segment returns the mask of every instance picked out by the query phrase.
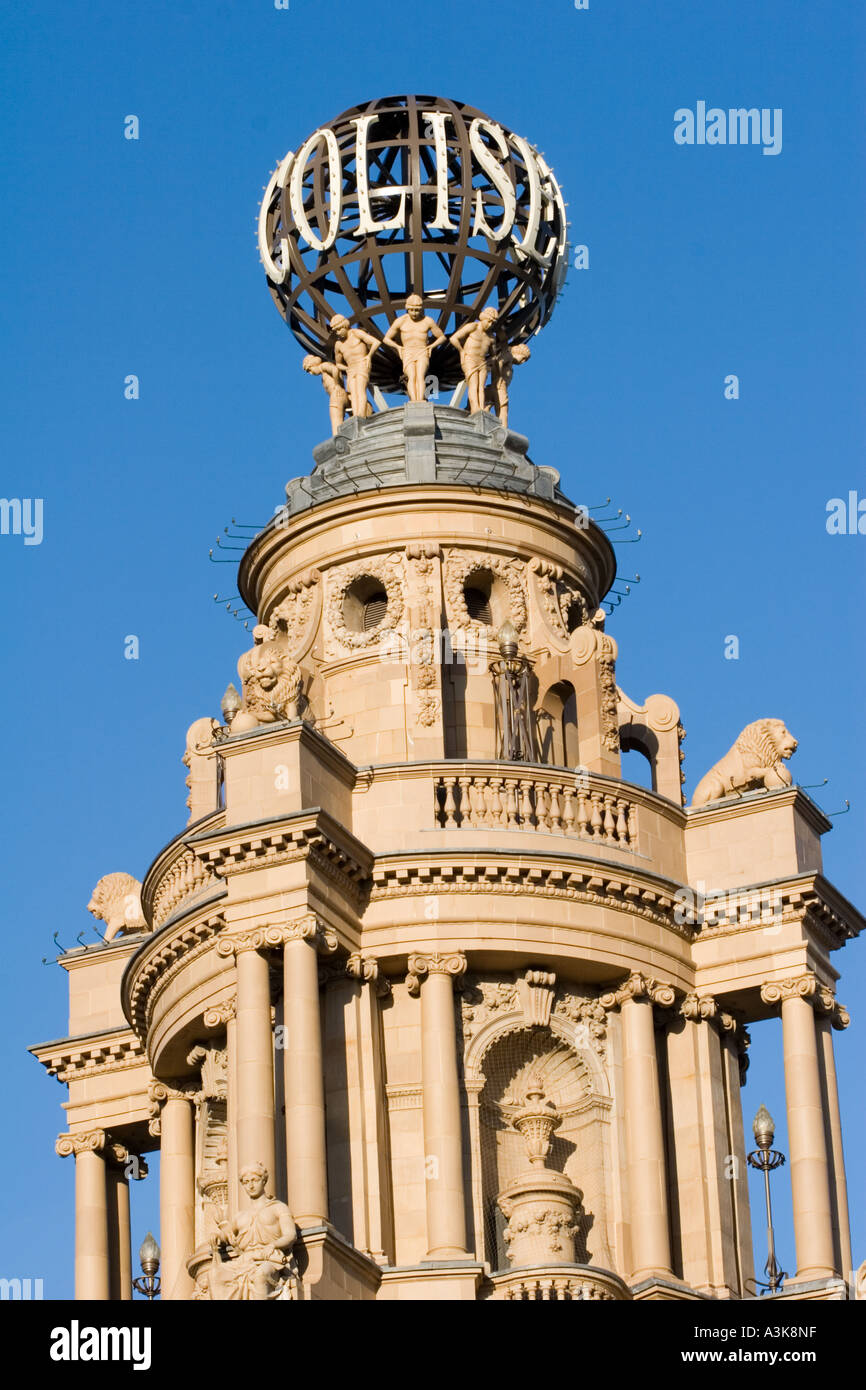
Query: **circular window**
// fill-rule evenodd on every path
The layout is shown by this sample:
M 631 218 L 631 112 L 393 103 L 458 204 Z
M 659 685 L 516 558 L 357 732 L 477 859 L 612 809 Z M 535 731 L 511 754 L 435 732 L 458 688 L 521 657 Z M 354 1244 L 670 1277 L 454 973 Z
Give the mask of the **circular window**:
M 464 598 L 469 615 L 472 620 L 488 625 L 492 625 L 492 615 L 489 594 L 479 588 L 469 586 L 464 589 Z
M 383 622 L 388 610 L 388 597 L 381 580 L 372 576 L 359 576 L 347 589 L 343 600 L 342 609 L 343 622 L 348 631 L 360 634 L 371 633 Z

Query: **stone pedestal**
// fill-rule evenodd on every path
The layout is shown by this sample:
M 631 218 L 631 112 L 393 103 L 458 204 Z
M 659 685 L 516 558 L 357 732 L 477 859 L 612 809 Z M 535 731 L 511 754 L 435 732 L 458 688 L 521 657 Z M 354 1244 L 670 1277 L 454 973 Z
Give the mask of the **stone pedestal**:
M 556 1172 L 532 1170 L 518 1178 L 499 1195 L 498 1202 L 509 1223 L 504 1232 L 511 1267 L 559 1264 L 573 1264 L 575 1260 L 575 1236 L 578 1230 L 574 1218 L 580 1202 L 580 1194 L 567 1177 Z

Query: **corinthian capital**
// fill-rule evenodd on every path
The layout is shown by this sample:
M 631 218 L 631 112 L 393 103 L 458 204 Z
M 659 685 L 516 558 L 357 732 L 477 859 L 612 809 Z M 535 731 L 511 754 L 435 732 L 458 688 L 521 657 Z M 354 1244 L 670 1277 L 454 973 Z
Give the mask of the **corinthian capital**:
M 419 995 L 422 980 L 430 974 L 444 974 L 456 979 L 467 971 L 467 961 L 465 955 L 461 953 L 442 954 L 438 953 L 428 954 L 414 953 L 409 956 L 406 980 L 410 995 L 415 996 Z
M 644 998 L 662 1007 L 672 1007 L 676 1000 L 676 992 L 672 986 L 658 981 L 639 972 L 633 972 L 622 986 L 616 990 L 601 995 L 599 1001 L 603 1008 L 608 1009 L 620 1006 L 630 1000 Z

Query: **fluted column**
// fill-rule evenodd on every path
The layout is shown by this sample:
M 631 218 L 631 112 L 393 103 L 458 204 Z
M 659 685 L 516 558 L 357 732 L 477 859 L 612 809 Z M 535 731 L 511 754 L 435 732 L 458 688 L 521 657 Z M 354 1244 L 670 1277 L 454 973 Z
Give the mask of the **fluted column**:
M 265 1164 L 272 1182 L 275 1168 L 273 1041 L 271 1013 L 269 965 L 259 948 L 274 944 L 268 927 L 235 937 L 227 936 L 218 942 L 217 949 L 221 955 L 235 954 L 237 982 L 235 1017 L 235 1047 L 236 1103 L 233 1107 L 235 1115 L 238 1173 L 246 1166 L 258 1162 Z
M 624 1110 L 629 1187 L 632 1264 L 631 1282 L 635 1283 L 656 1276 L 672 1279 L 666 1161 L 662 1107 L 654 1027 L 653 1003 L 670 1006 L 676 1001 L 673 989 L 634 973 L 622 989 L 600 999 L 604 1007 L 619 1003 L 622 1023 L 623 1051 Z
M 284 928 L 283 966 L 284 1076 L 288 1205 L 299 1227 L 316 1226 L 328 1218 L 326 1136 L 318 952 L 336 949 L 336 938 L 310 913 Z
M 799 978 L 763 985 L 761 993 L 765 1002 L 781 1002 L 788 1137 L 798 1282 L 830 1278 L 834 1273 L 834 1250 L 828 1158 L 815 1017 L 812 1000 L 817 988 L 815 976 L 808 974 Z
M 832 1029 L 847 1027 L 848 1013 L 837 1005 L 817 1021 L 818 1033 L 822 1065 L 827 1146 L 831 1164 L 831 1195 L 833 1199 L 834 1233 L 837 1244 L 837 1256 L 842 1276 L 849 1280 L 853 1278 L 853 1267 L 846 1174 L 843 1149 L 841 1117 L 835 1063 Z
M 195 1121 L 192 1094 L 172 1089 L 163 1082 L 151 1082 L 149 1089 L 152 1116 L 149 1132 L 160 1135 L 160 1229 L 162 1296 L 164 1300 L 182 1300 L 190 1297 L 194 1284 L 187 1271 L 187 1263 L 195 1249 Z
M 75 1155 L 75 1300 L 109 1300 L 111 1290 L 106 1165 L 104 1154 L 107 1138 L 103 1130 L 95 1130 L 91 1132 L 60 1135 L 56 1142 L 56 1152 L 61 1156 Z
M 409 956 L 407 981 L 410 993 L 421 997 L 421 1027 L 423 1122 L 424 1127 L 428 1259 L 465 1258 L 467 1253 L 463 1173 L 462 1130 L 453 992 L 454 979 L 466 970 L 466 956 L 458 953 Z

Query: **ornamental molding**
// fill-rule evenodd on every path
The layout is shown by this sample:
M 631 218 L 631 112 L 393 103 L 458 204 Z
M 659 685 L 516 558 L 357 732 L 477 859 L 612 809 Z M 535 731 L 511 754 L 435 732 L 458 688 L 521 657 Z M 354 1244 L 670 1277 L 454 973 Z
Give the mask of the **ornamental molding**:
M 397 627 L 402 619 L 405 605 L 401 569 L 401 555 L 372 557 L 334 567 L 326 572 L 327 592 L 326 608 L 327 636 L 344 649 L 355 651 L 375 646 L 383 634 Z M 383 619 L 370 631 L 352 631 L 346 625 L 343 612 L 343 605 L 347 594 L 353 583 L 362 578 L 371 578 L 381 584 L 387 596 L 387 608 Z
M 318 569 L 312 568 L 298 575 L 289 582 L 286 594 L 269 615 L 269 626 L 275 639 L 284 633 L 288 657 L 295 663 L 299 663 L 309 651 L 318 628 L 322 610 L 322 575 Z
M 469 629 L 492 636 L 492 629 L 487 625 L 471 618 L 465 602 L 464 587 L 466 580 L 475 573 L 488 572 L 502 580 L 508 593 L 510 621 L 518 632 L 523 632 L 527 623 L 527 600 L 524 562 L 495 555 L 489 552 L 453 549 L 446 552 L 444 563 L 443 583 L 449 627 L 452 631 Z
M 435 952 L 429 954 L 415 953 L 409 954 L 406 981 L 409 994 L 415 998 L 419 995 L 423 980 L 434 974 L 448 975 L 455 980 L 467 971 L 467 963 L 466 956 L 460 952 L 442 954 Z
M 372 957 L 363 956 L 359 951 L 349 955 L 346 961 L 345 970 L 348 976 L 362 983 L 370 984 L 378 998 L 384 998 L 390 996 L 392 992 L 391 981 L 381 973 L 378 960 Z
M 55 1143 L 55 1151 L 59 1157 L 64 1157 L 91 1152 L 99 1154 L 110 1167 L 125 1169 L 131 1165 L 129 1176 L 139 1179 L 146 1177 L 149 1170 L 144 1159 L 121 1142 L 117 1140 L 106 1130 L 99 1128 L 85 1132 L 63 1133 L 57 1136 Z
M 91 1076 L 124 1071 L 147 1065 L 147 1060 L 141 1040 L 130 1030 L 119 1035 L 108 1035 L 58 1044 L 48 1050 L 41 1048 L 31 1049 L 49 1074 L 65 1084 Z
M 569 618 L 571 608 L 576 607 L 580 615 L 579 627 L 588 621 L 588 615 L 586 605 L 581 591 L 565 576 L 561 566 L 536 556 L 529 560 L 527 569 L 533 576 L 533 585 L 537 607 L 550 634 L 563 649 L 567 649 L 570 637 Z
M 178 1087 L 174 1087 L 165 1082 L 154 1080 L 148 1084 L 148 1110 L 149 1114 L 148 1131 L 150 1135 L 156 1137 L 161 1134 L 161 1110 L 168 1100 L 182 1100 L 187 1103 L 194 1104 L 197 1097 L 197 1088 L 194 1081 Z
M 834 991 L 822 983 L 813 972 L 809 971 L 797 977 L 765 982 L 761 987 L 761 998 L 764 1003 L 772 1005 L 780 1005 L 789 999 L 802 998 L 812 1006 L 817 1015 L 828 1018 L 832 1026 L 839 1030 L 846 1029 L 850 1022 L 850 1016 L 847 1010 L 837 1002 Z
M 314 823 L 307 817 L 305 823 L 295 820 L 283 823 L 234 827 L 219 832 L 219 838 L 213 837 L 194 846 L 197 854 L 220 878 L 281 864 L 306 860 L 324 877 L 337 884 L 344 893 L 356 901 L 360 898 L 373 859 L 362 844 L 320 812 Z
M 170 934 L 154 938 L 154 947 L 139 964 L 133 959 L 134 973 L 126 976 L 123 985 L 125 1010 L 138 1036 L 143 1042 L 146 1038 L 157 1000 L 167 984 L 193 961 L 210 950 L 214 939 L 225 927 L 224 917 L 220 912 L 191 923 L 183 922 L 165 930 Z
M 236 1018 L 236 995 L 220 1003 L 207 1007 L 203 1013 L 203 1024 L 206 1028 L 215 1029 L 225 1026 Z
M 836 950 L 860 933 L 864 922 L 859 913 L 818 875 L 791 882 L 771 882 L 742 889 L 730 889 L 706 894 L 701 906 L 702 922 L 698 920 L 692 903 L 683 915 L 697 928 L 696 940 L 745 931 L 776 929 L 785 925 L 799 923 L 825 950 Z M 682 891 L 697 902 L 698 896 L 687 889 Z
M 692 929 L 676 920 L 673 893 L 637 880 L 624 866 L 597 865 L 583 870 L 547 864 L 533 865 L 520 861 L 492 858 L 488 860 L 463 859 L 457 862 L 421 860 L 416 862 L 382 865 L 372 870 L 371 901 L 453 892 L 492 893 L 506 895 L 537 896 L 616 908 L 660 925 L 688 941 L 695 939 Z
M 677 993 L 673 986 L 656 980 L 639 972 L 632 972 L 623 985 L 616 989 L 599 995 L 599 1003 L 603 1009 L 614 1009 L 632 1000 L 643 999 L 664 1008 L 670 1008 L 676 1003 Z
M 309 913 L 289 922 L 276 924 L 268 923 L 240 931 L 227 930 L 222 933 L 216 944 L 217 953 L 223 957 L 234 957 L 245 951 L 256 951 L 280 948 L 293 941 L 308 941 L 320 954 L 331 954 L 337 950 L 338 940 L 335 931 L 314 914 Z

